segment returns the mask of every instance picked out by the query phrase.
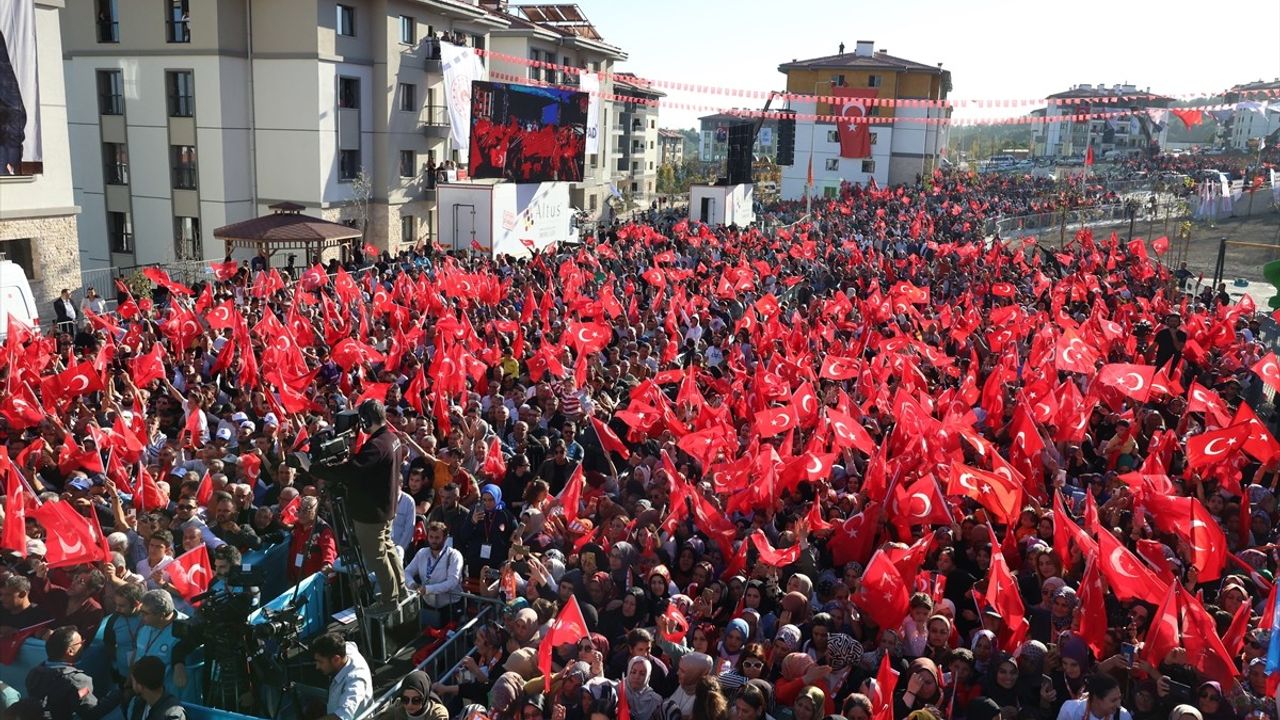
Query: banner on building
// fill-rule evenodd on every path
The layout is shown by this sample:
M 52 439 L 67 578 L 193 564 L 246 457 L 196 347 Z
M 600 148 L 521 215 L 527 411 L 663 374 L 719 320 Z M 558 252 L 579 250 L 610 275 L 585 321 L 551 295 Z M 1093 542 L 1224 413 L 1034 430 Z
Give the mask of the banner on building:
M 42 162 L 35 24 L 34 0 L 0 0 L 0 175 L 28 174 L 39 170 L 34 164 Z M 28 163 L 25 171 L 22 163 Z
M 477 54 L 469 47 L 441 42 L 441 56 L 446 97 L 446 105 L 449 115 L 452 146 L 464 157 L 468 156 L 471 125 L 472 81 L 487 81 L 486 69 Z
M 873 88 L 853 88 L 841 86 L 834 86 L 831 91 L 836 97 L 844 99 L 839 111 L 844 120 L 838 124 L 838 135 L 840 146 L 840 158 L 866 158 L 871 155 L 870 144 L 870 124 L 864 120 L 870 115 L 871 100 L 877 97 L 877 90 Z
M 589 101 L 587 115 L 585 153 L 590 154 L 595 154 L 599 152 L 600 80 L 598 73 L 582 72 L 579 77 L 579 90 L 589 94 Z
M 766 127 L 762 127 L 759 132 L 758 137 L 758 141 L 760 145 L 767 146 L 773 145 L 772 128 Z

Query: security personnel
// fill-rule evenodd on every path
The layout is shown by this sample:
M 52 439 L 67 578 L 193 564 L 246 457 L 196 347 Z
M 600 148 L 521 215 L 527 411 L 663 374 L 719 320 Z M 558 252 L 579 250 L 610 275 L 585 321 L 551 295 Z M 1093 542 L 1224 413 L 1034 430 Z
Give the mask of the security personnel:
M 100 703 L 94 694 L 93 681 L 89 675 L 75 666 L 74 662 L 84 644 L 83 639 L 75 626 L 68 625 L 57 628 L 46 640 L 47 661 L 29 671 L 26 680 L 27 696 L 40 704 L 43 709 L 44 717 L 50 720 L 93 720 L 104 716 L 114 708 L 114 703 Z
M 348 463 L 325 472 L 325 476 L 344 483 L 350 489 L 344 499 L 351 518 L 357 545 L 367 568 L 373 572 L 378 582 L 380 601 L 368 610 L 373 614 L 392 612 L 409 595 L 405 582 L 402 566 L 391 538 L 391 531 L 396 502 L 400 493 L 400 441 L 387 427 L 385 409 L 381 401 L 369 399 L 359 405 L 358 414 L 361 427 L 369 436 Z

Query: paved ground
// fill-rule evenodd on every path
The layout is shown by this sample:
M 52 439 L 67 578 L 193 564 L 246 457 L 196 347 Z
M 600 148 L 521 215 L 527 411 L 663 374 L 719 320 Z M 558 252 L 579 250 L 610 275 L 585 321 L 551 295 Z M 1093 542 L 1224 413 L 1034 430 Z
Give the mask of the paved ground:
M 1186 260 L 1188 268 L 1198 277 L 1203 273 L 1206 283 L 1212 279 L 1222 237 L 1227 239 L 1224 278 L 1232 295 L 1248 293 L 1259 306 L 1265 306 L 1268 300 L 1278 292 L 1276 287 L 1266 282 L 1262 273 L 1262 266 L 1274 260 L 1280 260 L 1280 213 L 1270 209 L 1262 210 L 1260 193 L 1252 218 L 1241 217 L 1220 221 L 1211 226 L 1198 222 L 1193 224 L 1191 238 L 1187 246 Z M 1181 249 L 1174 239 L 1176 227 L 1170 222 L 1171 249 L 1166 259 L 1172 263 Z M 1242 216 L 1247 214 L 1247 200 L 1236 206 Z M 1232 245 L 1233 242 L 1245 242 L 1263 247 Z M 1241 288 L 1235 285 L 1236 278 L 1244 280 L 1247 284 Z M 1156 227 L 1158 237 L 1161 228 Z

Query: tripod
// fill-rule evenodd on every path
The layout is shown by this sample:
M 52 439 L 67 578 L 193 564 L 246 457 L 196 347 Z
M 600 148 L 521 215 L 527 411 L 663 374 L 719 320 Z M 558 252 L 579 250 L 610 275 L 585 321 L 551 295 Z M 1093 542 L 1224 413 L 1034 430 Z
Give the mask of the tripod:
M 357 543 L 353 525 L 346 507 L 341 498 L 330 497 L 325 505 L 328 509 L 327 520 L 333 529 L 337 542 L 339 557 L 347 572 L 343 573 L 355 608 L 358 614 L 362 614 L 365 607 L 372 603 L 375 597 L 374 589 L 369 577 L 369 572 Z

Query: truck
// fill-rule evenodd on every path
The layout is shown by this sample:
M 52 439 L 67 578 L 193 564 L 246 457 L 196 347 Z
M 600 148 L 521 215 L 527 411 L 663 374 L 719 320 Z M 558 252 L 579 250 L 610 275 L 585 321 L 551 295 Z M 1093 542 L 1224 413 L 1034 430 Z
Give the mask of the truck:
M 20 322 L 32 327 L 39 326 L 38 309 L 26 273 L 20 265 L 6 258 L 0 252 L 0 342 L 7 338 L 10 315 Z
M 469 182 L 442 183 L 437 188 L 438 243 L 447 249 L 485 253 L 493 256 L 529 257 L 556 243 L 569 243 L 577 240 L 573 227 L 575 212 L 569 201 L 569 182 L 548 182 L 524 184 L 481 180 Z

